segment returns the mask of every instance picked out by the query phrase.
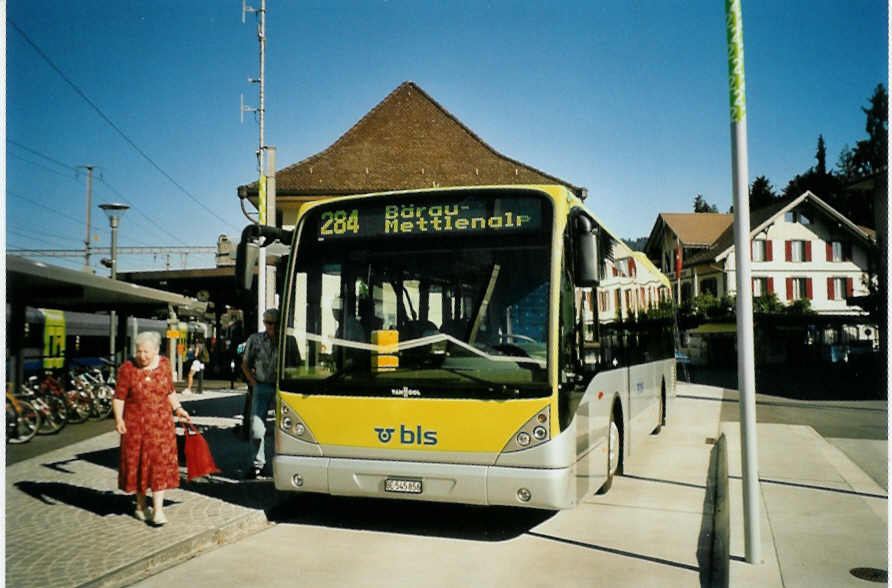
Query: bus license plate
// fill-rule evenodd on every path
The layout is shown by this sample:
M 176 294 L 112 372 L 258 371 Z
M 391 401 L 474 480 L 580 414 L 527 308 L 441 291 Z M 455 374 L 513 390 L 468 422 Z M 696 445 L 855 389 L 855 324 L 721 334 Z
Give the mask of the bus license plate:
M 394 479 L 385 479 L 385 492 L 420 494 L 422 493 L 422 481 L 418 480 Z

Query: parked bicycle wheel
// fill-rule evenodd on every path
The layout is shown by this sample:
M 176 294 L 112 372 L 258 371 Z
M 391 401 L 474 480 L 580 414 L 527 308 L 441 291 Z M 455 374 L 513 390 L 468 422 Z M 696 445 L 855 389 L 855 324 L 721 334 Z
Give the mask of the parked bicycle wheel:
M 54 395 L 50 395 L 42 398 L 36 397 L 31 401 L 41 416 L 41 421 L 37 431 L 38 434 L 44 435 L 58 433 L 67 423 L 67 407 L 63 399 Z
M 20 444 L 28 441 L 35 436 L 40 424 L 40 415 L 30 402 L 19 399 L 17 401 L 18 411 L 8 397 L 6 401 L 7 425 L 7 442 L 14 444 Z
M 68 410 L 67 414 L 69 423 L 73 423 L 77 424 L 85 422 L 91 416 L 93 405 L 93 399 L 90 393 L 80 387 L 65 391 L 65 396 Z
M 112 402 L 114 395 L 114 388 L 104 384 L 93 387 L 94 394 L 92 412 L 90 418 L 94 420 L 102 420 L 108 417 L 112 411 Z

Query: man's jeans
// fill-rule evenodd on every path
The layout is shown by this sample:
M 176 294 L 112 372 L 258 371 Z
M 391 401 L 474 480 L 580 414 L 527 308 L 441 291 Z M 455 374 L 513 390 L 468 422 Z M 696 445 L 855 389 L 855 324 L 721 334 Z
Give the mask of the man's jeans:
M 275 396 L 275 387 L 271 384 L 258 383 L 253 390 L 252 409 L 251 438 L 254 454 L 254 467 L 262 469 L 266 463 L 265 448 L 266 418 L 270 404 Z

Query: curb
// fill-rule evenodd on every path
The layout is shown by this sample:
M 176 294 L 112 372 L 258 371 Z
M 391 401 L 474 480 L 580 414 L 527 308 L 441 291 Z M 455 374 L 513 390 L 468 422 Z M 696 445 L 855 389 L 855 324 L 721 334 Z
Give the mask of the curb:
M 730 515 L 728 501 L 729 492 L 728 487 L 728 468 L 726 438 L 723 432 L 719 437 L 711 453 L 710 462 L 710 468 L 713 480 L 712 488 L 713 520 L 713 528 L 710 563 L 709 586 L 727 588 L 730 580 Z
M 215 529 L 209 529 L 173 545 L 166 547 L 81 585 L 83 587 L 125 586 L 130 585 L 189 560 L 205 550 L 212 549 L 234 542 L 272 526 L 263 511 L 248 513 Z

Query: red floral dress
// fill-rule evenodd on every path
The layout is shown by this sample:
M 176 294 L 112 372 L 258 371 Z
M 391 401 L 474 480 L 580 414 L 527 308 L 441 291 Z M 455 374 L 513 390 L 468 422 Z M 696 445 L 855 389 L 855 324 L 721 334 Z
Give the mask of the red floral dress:
M 137 492 L 144 495 L 147 490 L 158 491 L 179 487 L 178 454 L 172 410 L 168 397 L 174 390 L 170 364 L 167 358 L 161 356 L 157 368 L 148 370 L 141 370 L 128 360 L 118 370 L 115 398 L 125 402 L 123 416 L 127 432 L 121 438 L 119 488 L 128 493 Z

